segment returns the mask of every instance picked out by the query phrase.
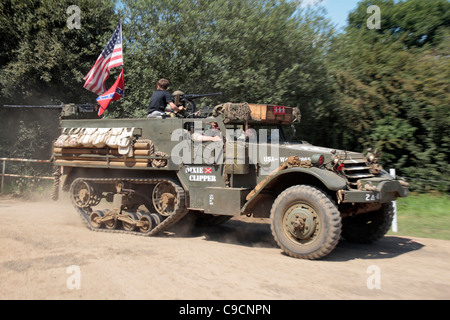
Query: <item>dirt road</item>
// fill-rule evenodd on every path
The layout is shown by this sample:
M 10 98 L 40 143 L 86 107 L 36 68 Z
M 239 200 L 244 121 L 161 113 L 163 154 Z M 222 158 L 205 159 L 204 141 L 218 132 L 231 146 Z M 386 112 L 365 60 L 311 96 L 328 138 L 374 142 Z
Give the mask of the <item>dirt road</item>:
M 67 201 L 53 202 L 25 202 L 3 197 L 0 201 L 0 299 L 228 299 L 425 299 L 450 299 L 450 241 L 390 236 L 373 245 L 357 245 L 342 240 L 334 251 L 323 260 L 313 261 L 293 259 L 283 254 L 273 241 L 268 223 L 251 222 L 247 219 L 234 219 L 218 227 L 207 229 L 195 229 L 188 235 L 173 234 L 148 238 L 129 235 L 94 232 L 87 229 L 79 216 Z

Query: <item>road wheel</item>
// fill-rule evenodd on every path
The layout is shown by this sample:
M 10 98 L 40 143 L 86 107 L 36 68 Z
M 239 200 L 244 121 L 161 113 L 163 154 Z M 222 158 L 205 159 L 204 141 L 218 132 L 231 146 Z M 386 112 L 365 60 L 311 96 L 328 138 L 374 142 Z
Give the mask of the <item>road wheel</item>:
M 119 226 L 119 221 L 116 216 L 115 216 L 111 213 L 107 214 L 104 216 L 110 216 L 110 219 L 105 221 L 104 224 L 104 226 L 107 228 L 105 229 L 113 230 L 118 228 Z
M 90 222 L 92 227 L 95 228 L 100 228 L 102 227 L 102 223 L 97 221 L 100 219 L 104 216 L 104 212 L 101 210 L 95 210 L 97 211 L 93 211 L 90 215 Z
M 144 223 L 143 225 L 139 227 L 140 232 L 147 233 L 149 233 L 151 230 L 153 226 L 151 216 L 147 214 L 142 214 L 139 220 Z
M 342 222 L 343 223 L 342 236 L 348 241 L 360 243 L 372 243 L 382 238 L 388 231 L 392 222 L 394 211 L 392 202 L 383 204 L 382 208 L 378 210 L 349 217 L 344 218 Z
M 124 230 L 129 231 L 134 231 L 136 228 L 136 221 L 140 219 L 137 218 L 137 214 L 134 212 L 125 212 L 123 211 L 122 213 L 133 222 L 122 221 L 122 226 Z
M 314 186 L 302 185 L 298 185 L 289 188 L 282 192 L 276 199 L 271 210 L 271 229 L 275 240 L 285 253 L 292 257 L 306 259 L 319 259 L 329 254 L 335 247 L 339 241 L 341 229 L 341 219 L 339 211 L 333 201 L 322 191 Z

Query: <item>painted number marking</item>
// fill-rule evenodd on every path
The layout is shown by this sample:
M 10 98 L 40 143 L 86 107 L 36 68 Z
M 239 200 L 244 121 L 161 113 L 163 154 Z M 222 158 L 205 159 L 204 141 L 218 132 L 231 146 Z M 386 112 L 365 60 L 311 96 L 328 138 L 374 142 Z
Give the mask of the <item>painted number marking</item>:
M 380 195 L 378 194 L 368 193 L 370 194 L 366 194 L 365 199 L 367 201 L 373 201 L 378 200 L 380 199 Z

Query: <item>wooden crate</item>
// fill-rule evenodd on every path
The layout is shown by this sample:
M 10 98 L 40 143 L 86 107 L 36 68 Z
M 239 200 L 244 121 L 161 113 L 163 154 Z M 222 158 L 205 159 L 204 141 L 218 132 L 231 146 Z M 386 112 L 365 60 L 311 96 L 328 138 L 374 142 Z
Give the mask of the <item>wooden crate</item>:
M 290 107 L 272 105 L 260 104 L 249 104 L 251 112 L 251 116 L 252 120 L 279 123 L 288 124 L 292 122 L 293 113 L 293 109 Z

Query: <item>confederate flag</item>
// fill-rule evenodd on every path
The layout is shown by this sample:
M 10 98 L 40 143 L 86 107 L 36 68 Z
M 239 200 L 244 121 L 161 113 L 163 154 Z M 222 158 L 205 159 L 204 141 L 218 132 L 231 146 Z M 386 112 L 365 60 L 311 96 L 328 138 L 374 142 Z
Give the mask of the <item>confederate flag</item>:
M 106 92 L 102 95 L 97 98 L 97 100 L 100 105 L 100 107 L 98 111 L 98 115 L 101 116 L 108 106 L 111 101 L 115 101 L 119 99 L 123 96 L 124 96 L 124 79 L 123 68 L 119 76 L 111 88 Z

